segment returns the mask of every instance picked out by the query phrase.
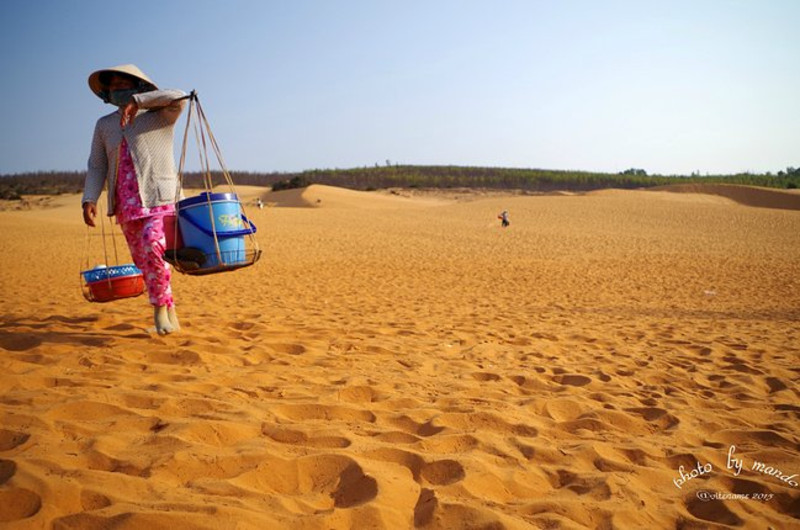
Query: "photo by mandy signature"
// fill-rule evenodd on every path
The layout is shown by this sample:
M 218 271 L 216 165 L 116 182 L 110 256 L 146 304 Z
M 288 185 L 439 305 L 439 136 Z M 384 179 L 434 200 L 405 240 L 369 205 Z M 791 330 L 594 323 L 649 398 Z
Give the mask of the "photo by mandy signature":
M 745 469 L 765 475 L 770 476 L 795 488 L 800 484 L 797 473 L 791 474 L 761 461 L 754 460 L 749 468 L 745 468 L 745 462 L 744 457 L 739 458 L 735 457 L 736 445 L 731 445 L 728 450 L 726 466 L 726 470 L 737 476 Z M 710 462 L 702 464 L 698 461 L 695 468 L 688 471 L 682 465 L 678 469 L 679 476 L 672 480 L 678 489 L 682 489 L 684 485 L 693 479 L 703 475 L 710 474 L 713 470 L 713 466 Z

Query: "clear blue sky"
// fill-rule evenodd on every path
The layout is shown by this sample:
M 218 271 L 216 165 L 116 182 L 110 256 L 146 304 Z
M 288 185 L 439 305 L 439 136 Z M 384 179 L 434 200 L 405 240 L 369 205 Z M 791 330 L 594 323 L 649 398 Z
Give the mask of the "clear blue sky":
M 163 88 L 197 89 L 230 170 L 289 171 L 318 168 L 344 168 L 386 163 L 491 166 L 618 171 L 634 167 L 661 174 L 763 172 L 800 164 L 800 0 L 585 0 L 455 1 L 443 0 L 141 1 L 133 2 L 3 0 L 0 4 L 0 116 L 0 173 L 85 169 L 95 119 L 112 110 L 89 91 L 86 78 L 94 69 L 134 62 Z

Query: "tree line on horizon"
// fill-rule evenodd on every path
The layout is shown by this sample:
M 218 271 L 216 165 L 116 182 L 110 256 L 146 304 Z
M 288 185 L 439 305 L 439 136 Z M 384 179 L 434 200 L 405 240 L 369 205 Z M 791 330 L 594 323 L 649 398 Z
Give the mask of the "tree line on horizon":
M 305 186 L 315 183 L 360 190 L 372 190 L 390 188 L 476 188 L 522 190 L 538 192 L 561 191 L 579 192 L 610 188 L 631 189 L 674 184 L 701 183 L 720 183 L 791 189 L 800 187 L 800 168 L 789 167 L 776 173 L 744 173 L 729 175 L 702 175 L 676 176 L 650 175 L 643 169 L 633 168 L 617 173 L 606 173 L 581 171 L 454 166 L 391 165 L 345 169 L 317 169 L 291 173 L 279 172 L 229 172 L 235 184 L 282 189 Z M 0 175 L 0 199 L 17 200 L 26 195 L 51 195 L 67 193 L 82 193 L 86 171 L 49 171 L 6 175 Z M 184 188 L 202 188 L 204 180 L 200 172 L 188 172 L 183 175 Z M 215 186 L 226 182 L 222 172 L 212 172 L 211 179 Z

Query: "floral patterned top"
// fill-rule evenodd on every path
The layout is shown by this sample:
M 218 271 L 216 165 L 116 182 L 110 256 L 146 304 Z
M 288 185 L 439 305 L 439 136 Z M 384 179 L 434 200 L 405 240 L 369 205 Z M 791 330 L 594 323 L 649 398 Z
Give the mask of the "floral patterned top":
M 170 204 L 148 208 L 143 206 L 140 198 L 138 182 L 135 169 L 126 140 L 123 137 L 120 150 L 119 163 L 115 194 L 115 213 L 118 224 L 122 224 L 135 220 L 158 215 L 163 216 L 174 212 L 174 205 Z

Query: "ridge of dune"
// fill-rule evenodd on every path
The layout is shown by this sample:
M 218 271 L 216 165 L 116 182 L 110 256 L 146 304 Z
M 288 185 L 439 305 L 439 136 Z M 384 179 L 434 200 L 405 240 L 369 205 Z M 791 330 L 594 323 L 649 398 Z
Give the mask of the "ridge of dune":
M 9 211 L 24 211 L 41 210 L 58 209 L 67 207 L 72 208 L 80 208 L 80 202 L 81 194 L 67 193 L 56 195 L 25 195 L 19 200 L 0 200 L 0 212 Z
M 648 188 L 648 191 L 658 191 L 676 193 L 689 193 L 721 196 L 747 206 L 777 209 L 800 210 L 800 194 L 778 189 L 752 186 L 728 184 L 677 184 Z
M 63 193 L 55 195 L 24 195 L 21 200 L 0 200 L 0 211 L 19 212 L 54 210 L 66 208 L 80 213 L 82 193 Z M 266 188 L 259 186 L 236 185 L 234 189 L 241 202 L 249 204 L 264 193 Z M 184 197 L 195 196 L 206 190 L 198 188 L 184 188 Z M 212 193 L 228 193 L 232 190 L 226 185 L 214 187 Z M 102 209 L 105 210 L 106 202 L 106 192 L 104 191 L 98 201 Z
M 261 196 L 262 200 L 269 206 L 299 208 L 311 208 L 324 207 L 366 209 L 378 209 L 414 206 L 428 206 L 450 203 L 440 198 L 426 198 L 395 195 L 388 195 L 376 192 L 352 190 L 350 189 L 319 184 L 312 184 L 307 187 L 287 190 L 272 191 Z

